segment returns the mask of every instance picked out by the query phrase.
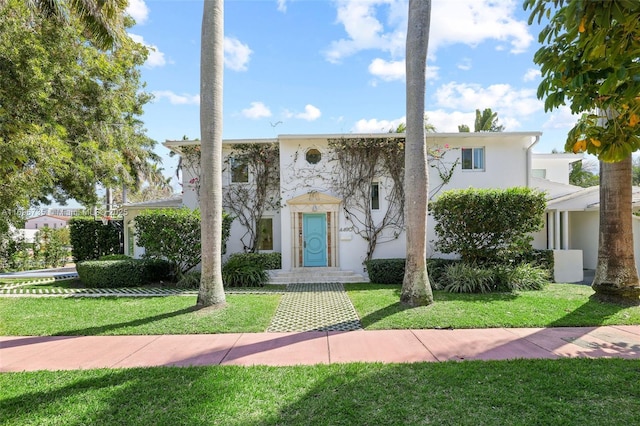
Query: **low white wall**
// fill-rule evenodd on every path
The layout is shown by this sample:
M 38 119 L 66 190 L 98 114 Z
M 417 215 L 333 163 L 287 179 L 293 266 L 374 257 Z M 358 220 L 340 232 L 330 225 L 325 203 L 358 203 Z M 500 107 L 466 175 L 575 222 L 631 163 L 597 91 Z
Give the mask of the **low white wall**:
M 583 255 L 582 250 L 554 250 L 554 281 L 560 283 L 573 283 L 580 282 L 584 279 L 583 268 Z

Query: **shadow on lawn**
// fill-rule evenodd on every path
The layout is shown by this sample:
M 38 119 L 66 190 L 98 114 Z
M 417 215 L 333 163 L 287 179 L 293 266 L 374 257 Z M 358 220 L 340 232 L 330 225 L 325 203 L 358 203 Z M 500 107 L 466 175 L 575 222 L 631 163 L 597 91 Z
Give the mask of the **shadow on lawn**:
M 505 302 L 515 299 L 519 295 L 512 293 L 486 293 L 481 295 L 476 294 L 450 293 L 438 290 L 433 292 L 435 304 L 442 301 L 459 301 L 471 303 L 482 303 Z M 367 328 L 375 323 L 395 314 L 408 310 L 417 309 L 417 308 L 404 305 L 398 301 L 366 315 L 360 319 L 363 328 Z M 370 289 L 389 289 L 390 285 L 384 285 L 374 284 Z M 401 287 L 396 287 L 393 291 L 398 300 L 400 299 Z
M 178 316 L 198 311 L 202 309 L 202 307 L 196 306 L 192 306 L 175 311 L 125 322 L 110 324 L 99 326 L 64 331 L 53 334 L 53 336 L 83 336 L 100 335 L 113 330 L 128 327 L 135 327 Z
M 634 423 L 639 404 L 633 392 L 619 392 L 623 387 L 637 380 L 638 374 L 630 363 L 619 360 L 566 360 L 562 363 L 535 360 L 492 362 L 389 364 L 347 364 L 339 366 L 298 367 L 286 369 L 256 367 L 252 368 L 222 367 L 160 368 L 11 374 L 11 397 L 0 401 L 0 416 L 8 424 L 34 424 L 38 423 L 77 424 L 183 425 L 220 424 L 257 426 L 276 425 L 377 424 L 505 424 L 524 423 L 539 424 Z M 562 377 L 562 386 L 558 386 L 557 377 Z M 616 403 L 600 404 L 610 400 Z M 575 409 L 577 400 L 581 409 Z

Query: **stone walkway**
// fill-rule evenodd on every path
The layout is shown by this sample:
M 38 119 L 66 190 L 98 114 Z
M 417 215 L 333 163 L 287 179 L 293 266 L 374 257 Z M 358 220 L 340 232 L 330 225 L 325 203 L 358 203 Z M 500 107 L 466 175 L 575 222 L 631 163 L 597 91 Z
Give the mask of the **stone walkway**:
M 344 289 L 343 285 L 339 283 L 320 283 L 314 284 L 301 283 L 297 284 L 289 284 L 286 292 L 282 298 L 267 332 L 293 332 L 316 331 L 349 331 L 358 330 L 362 328 L 356 312 Z

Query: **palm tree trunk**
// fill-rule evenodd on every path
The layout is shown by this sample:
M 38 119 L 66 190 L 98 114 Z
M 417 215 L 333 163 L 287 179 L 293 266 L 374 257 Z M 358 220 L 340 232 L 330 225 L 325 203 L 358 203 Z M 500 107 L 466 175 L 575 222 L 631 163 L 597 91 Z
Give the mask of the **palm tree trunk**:
M 600 162 L 600 213 L 598 263 L 592 287 L 598 295 L 623 299 L 636 300 L 640 299 L 640 283 L 635 262 L 632 222 L 632 156 L 626 159 L 615 163 Z
M 200 196 L 201 218 L 202 267 L 200 284 L 197 302 L 197 306 L 223 305 L 226 299 L 223 287 L 221 268 L 222 214 L 222 183 L 221 179 L 222 161 L 222 120 L 223 80 L 223 0 L 204 0 L 201 42 L 201 105 L 200 109 L 201 143 L 201 192 Z
M 407 241 L 406 246 L 406 266 L 400 300 L 404 304 L 411 306 L 427 305 L 434 302 L 426 267 L 426 230 L 428 186 L 427 156 L 424 121 L 425 78 L 426 56 L 428 48 L 431 8 L 431 0 L 410 0 L 406 50 L 406 112 L 407 116 L 405 158 L 405 217 Z

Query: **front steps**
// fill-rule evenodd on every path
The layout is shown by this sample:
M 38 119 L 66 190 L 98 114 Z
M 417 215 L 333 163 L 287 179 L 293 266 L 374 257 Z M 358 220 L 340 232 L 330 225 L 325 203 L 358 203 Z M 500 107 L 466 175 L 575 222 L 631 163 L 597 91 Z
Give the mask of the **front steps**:
M 268 271 L 270 276 L 269 284 L 283 284 L 306 283 L 348 283 L 369 282 L 368 278 L 352 271 L 331 267 L 311 267 L 309 268 L 296 268 L 290 271 L 278 270 L 272 270 Z

